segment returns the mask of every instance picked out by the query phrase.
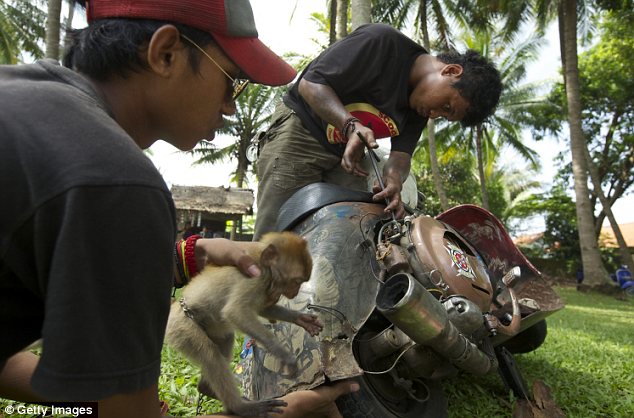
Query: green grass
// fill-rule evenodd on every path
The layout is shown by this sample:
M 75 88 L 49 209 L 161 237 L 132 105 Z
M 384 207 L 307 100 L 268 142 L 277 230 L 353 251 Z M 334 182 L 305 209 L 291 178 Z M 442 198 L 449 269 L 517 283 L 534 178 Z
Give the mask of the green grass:
M 634 418 L 634 300 L 623 301 L 596 293 L 579 293 L 572 287 L 557 287 L 556 290 L 566 302 L 566 308 L 548 318 L 548 336 L 544 344 L 532 353 L 516 355 L 516 360 L 529 386 L 538 378 L 551 388 L 554 400 L 569 418 Z M 482 378 L 461 374 L 442 383 L 449 401 L 449 418 L 511 418 L 515 400 L 512 394 L 506 392 L 500 379 L 495 375 Z M 170 404 L 170 413 L 176 416 L 193 416 L 196 412 L 198 396 L 196 386 L 200 371 L 175 352 L 166 346 L 163 351 L 162 373 L 159 384 L 160 398 Z M 220 402 L 204 399 L 202 413 L 213 413 L 221 410 Z M 7 402 L 0 399 L 0 415 Z M 240 347 L 236 344 L 236 358 Z
M 529 386 L 538 378 L 552 389 L 552 396 L 568 418 L 627 418 L 634 417 L 634 300 L 622 301 L 602 294 L 577 292 L 574 287 L 556 287 L 557 291 L 566 303 L 566 308 L 548 318 L 548 336 L 543 345 L 532 353 L 516 355 L 516 360 Z M 445 391 L 449 400 L 450 417 L 511 417 L 514 403 L 513 395 L 506 393 L 503 385 L 497 376 L 491 376 L 485 379 L 476 379 L 464 374 L 444 383 Z
M 596 293 L 579 293 L 572 287 L 556 287 L 557 291 L 566 303 L 566 308 L 548 318 L 548 337 L 542 346 L 534 352 L 514 356 L 529 386 L 538 378 L 551 388 L 554 400 L 569 418 L 634 418 L 634 300 L 624 301 Z M 484 418 L 511 417 L 515 401 L 512 393 L 507 393 L 497 374 L 482 378 L 461 374 L 442 383 L 449 401 L 449 418 L 480 417 Z M 195 388 L 199 372 L 173 351 L 165 348 L 161 393 L 162 399 L 167 400 L 174 415 L 193 415 L 196 411 L 197 392 Z M 204 403 L 206 413 L 220 411 L 219 404 Z

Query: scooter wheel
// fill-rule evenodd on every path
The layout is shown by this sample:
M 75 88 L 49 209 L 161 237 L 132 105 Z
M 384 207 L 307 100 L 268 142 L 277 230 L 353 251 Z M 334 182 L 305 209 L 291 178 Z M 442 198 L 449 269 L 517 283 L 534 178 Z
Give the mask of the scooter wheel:
M 426 381 L 426 387 L 428 391 L 427 401 L 421 402 L 406 398 L 397 401 L 388 399 L 375 389 L 367 376 L 363 376 L 358 379 L 360 387 L 359 391 L 349 395 L 341 396 L 336 402 L 339 410 L 344 418 L 444 418 L 448 417 L 447 402 L 439 382 Z
M 543 344 L 547 335 L 547 327 L 546 320 L 542 320 L 518 334 L 502 344 L 507 350 L 513 354 L 527 353 L 535 350 Z

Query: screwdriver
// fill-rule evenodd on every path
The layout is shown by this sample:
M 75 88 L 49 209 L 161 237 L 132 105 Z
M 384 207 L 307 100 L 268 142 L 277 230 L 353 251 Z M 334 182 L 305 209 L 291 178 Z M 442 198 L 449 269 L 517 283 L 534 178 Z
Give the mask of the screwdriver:
M 384 184 L 377 164 L 380 160 L 380 159 L 373 149 L 370 146 L 366 139 L 361 133 L 362 132 L 357 131 L 357 134 L 366 147 L 371 157 L 370 160 L 379 184 L 381 191 L 385 190 L 385 186 Z M 397 221 L 395 215 L 393 211 L 390 211 L 393 221 Z M 385 199 L 386 205 L 389 205 L 390 201 L 387 197 Z

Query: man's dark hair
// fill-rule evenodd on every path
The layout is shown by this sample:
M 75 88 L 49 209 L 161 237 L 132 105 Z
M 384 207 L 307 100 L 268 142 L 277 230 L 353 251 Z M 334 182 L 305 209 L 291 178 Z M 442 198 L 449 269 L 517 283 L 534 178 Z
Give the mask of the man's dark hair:
M 202 47 L 215 44 L 211 35 L 205 32 L 185 25 L 162 21 L 137 19 L 105 19 L 90 23 L 86 28 L 69 31 L 68 35 L 71 41 L 69 48 L 65 51 L 63 65 L 97 80 L 103 81 L 115 75 L 126 78 L 130 72 L 136 72 L 149 68 L 141 53 L 148 44 L 154 32 L 163 25 L 172 24 L 182 33 Z M 189 64 L 196 73 L 199 69 L 201 55 L 199 51 L 188 42 L 183 42 L 189 50 Z
M 453 85 L 469 103 L 465 116 L 461 121 L 462 126 L 474 126 L 481 122 L 493 113 L 498 102 L 502 89 L 502 84 L 500 74 L 493 64 L 483 57 L 477 52 L 473 50 L 467 50 L 463 55 L 455 51 L 443 52 L 435 57 L 446 64 L 460 64 L 463 68 L 463 73 L 459 81 Z

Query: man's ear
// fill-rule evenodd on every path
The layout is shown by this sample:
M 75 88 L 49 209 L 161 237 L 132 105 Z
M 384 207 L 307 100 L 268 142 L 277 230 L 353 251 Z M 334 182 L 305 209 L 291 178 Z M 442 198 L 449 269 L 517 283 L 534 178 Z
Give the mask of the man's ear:
M 260 264 L 265 267 L 270 267 L 276 264 L 278 260 L 279 256 L 278 250 L 273 244 L 269 244 L 262 252 L 260 258 Z
M 169 76 L 174 69 L 176 65 L 180 63 L 180 60 L 187 58 L 186 49 L 181 40 L 179 30 L 171 24 L 167 24 L 162 26 L 154 32 L 145 51 L 147 63 L 151 71 L 161 76 Z
M 452 77 L 460 78 L 463 73 L 463 68 L 461 65 L 457 64 L 446 64 L 441 70 L 441 75 L 446 76 L 454 76 Z

